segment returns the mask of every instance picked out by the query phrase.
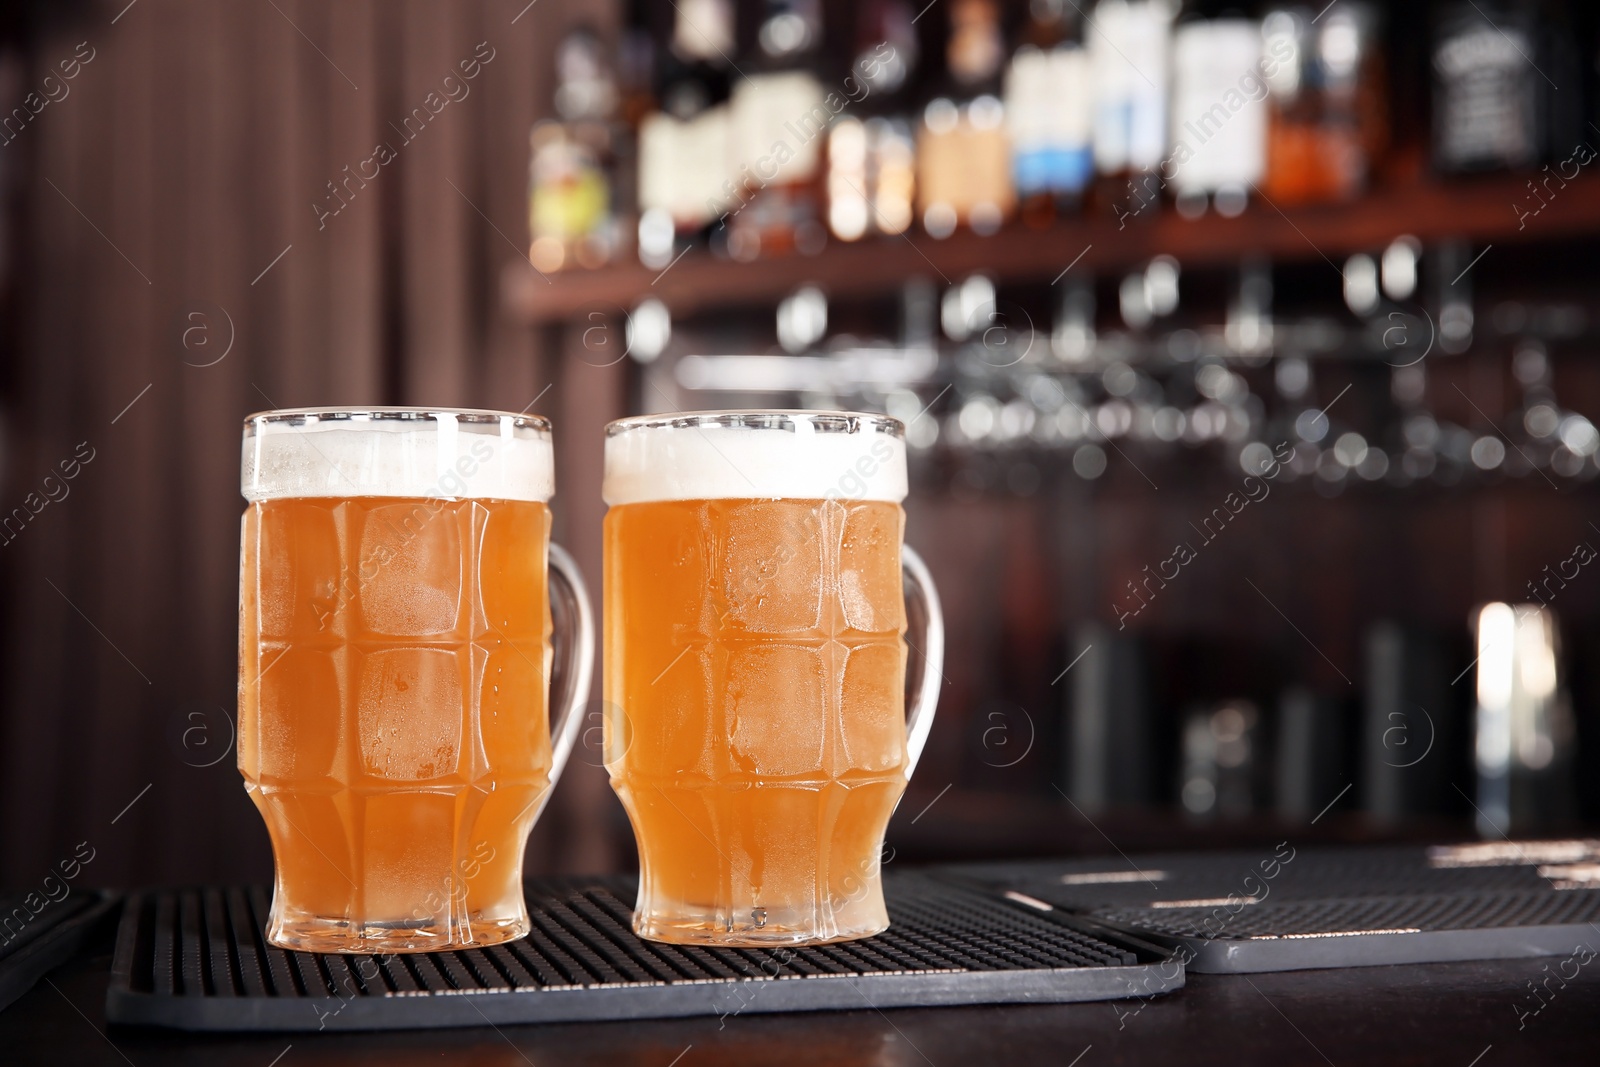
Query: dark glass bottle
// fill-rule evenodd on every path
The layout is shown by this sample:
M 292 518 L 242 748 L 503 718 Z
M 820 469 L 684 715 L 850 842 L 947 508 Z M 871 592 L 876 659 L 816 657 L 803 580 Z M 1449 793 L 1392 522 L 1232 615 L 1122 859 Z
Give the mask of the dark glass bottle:
M 1538 63 L 1538 31 L 1533 8 L 1486 0 L 1447 4 L 1437 22 L 1432 52 L 1434 83 L 1433 110 L 1433 155 L 1436 168 L 1448 173 L 1532 166 L 1541 156 L 1549 112 Z
M 754 49 L 738 63 L 743 76 L 736 79 L 730 98 L 729 167 L 732 172 L 724 187 L 726 204 L 717 229 L 725 231 L 727 254 L 742 261 L 799 250 L 808 254 L 820 251 L 826 239 L 822 218 L 823 154 L 829 126 L 847 102 L 840 93 L 826 91 L 816 72 L 823 30 L 820 0 L 763 0 Z
M 1436 25 L 1432 56 L 1434 84 L 1434 161 L 1439 171 L 1455 172 L 1526 168 L 1566 162 L 1586 138 L 1579 32 L 1572 5 L 1552 0 L 1449 5 L 1441 9 Z
M 652 268 L 663 269 L 689 245 L 707 239 L 725 210 L 729 125 L 730 57 L 734 48 L 734 19 L 731 0 L 681 0 L 675 7 L 669 46 L 660 53 L 658 98 L 661 110 L 646 115 L 640 123 L 638 138 L 638 248 L 641 261 Z

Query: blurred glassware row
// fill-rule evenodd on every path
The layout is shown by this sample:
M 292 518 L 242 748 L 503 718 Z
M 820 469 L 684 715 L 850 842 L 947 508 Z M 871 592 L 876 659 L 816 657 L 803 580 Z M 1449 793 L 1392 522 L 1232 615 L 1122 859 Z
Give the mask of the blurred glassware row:
M 1550 348 L 1591 339 L 1590 315 L 1580 304 L 1498 301 L 1480 322 L 1463 278 L 1428 298 L 1419 279 L 1449 276 L 1472 250 L 1447 244 L 1424 258 L 1418 241 L 1402 236 L 1379 254 L 1353 256 L 1342 271 L 1343 309 L 1315 305 L 1291 319 L 1274 316 L 1272 270 L 1261 261 L 1240 266 L 1218 323 L 1184 307 L 1179 262 L 1163 255 L 1118 282 L 1115 315 L 1099 313 L 1094 279 L 1081 273 L 1061 288 L 1053 321 L 1038 321 L 980 273 L 942 288 L 914 281 L 902 293 L 896 339 L 829 335 L 829 301 L 818 287 L 804 286 L 779 304 L 775 318 L 776 352 L 678 355 L 655 364 L 673 334 L 669 313 L 659 301 L 646 300 L 630 315 L 630 352 L 654 376 L 642 399 L 649 408 L 677 395 L 680 408 L 780 402 L 886 411 L 906 422 L 913 454 L 955 462 L 975 486 L 1030 493 L 1041 484 L 1041 465 L 1068 465 L 1081 480 L 1098 480 L 1118 457 L 1136 466 L 1147 458 L 1200 449 L 1246 474 L 1310 480 L 1325 493 L 1356 484 L 1453 484 L 1491 478 L 1589 480 L 1600 472 L 1600 432 L 1588 416 L 1565 404 L 1556 391 Z M 1509 352 L 1512 404 L 1491 411 L 1459 384 L 1462 355 L 1474 347 Z

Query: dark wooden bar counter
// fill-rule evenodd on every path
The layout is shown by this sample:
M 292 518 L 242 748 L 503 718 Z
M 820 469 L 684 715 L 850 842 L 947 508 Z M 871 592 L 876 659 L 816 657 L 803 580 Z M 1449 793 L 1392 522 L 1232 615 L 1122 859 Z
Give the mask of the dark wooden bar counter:
M 1548 978 L 1559 960 L 1535 959 L 1232 976 L 1190 975 L 1185 989 L 1164 998 L 1070 1005 L 841 1012 L 393 1033 L 218 1036 L 105 1026 L 103 1007 L 110 961 L 108 936 L 90 956 L 60 969 L 0 1015 L 0 1060 L 10 1065 L 284 1067 L 434 1064 L 515 1065 L 622 1064 L 661 1067 L 803 1064 L 876 1065 L 1052 1064 L 1085 1067 L 1113 1064 L 1218 1064 L 1447 1065 L 1459 1067 L 1596 1062 L 1600 1035 L 1600 967 L 1584 967 L 1564 985 Z

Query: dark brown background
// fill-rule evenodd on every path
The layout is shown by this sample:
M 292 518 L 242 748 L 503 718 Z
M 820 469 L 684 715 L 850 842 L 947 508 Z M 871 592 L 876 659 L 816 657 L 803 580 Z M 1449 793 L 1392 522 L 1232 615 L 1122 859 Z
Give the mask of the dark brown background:
M 550 90 L 545 41 L 584 4 L 542 0 L 512 23 L 527 1 L 214 3 L 209 0 L 141 0 L 113 23 L 121 3 L 91 4 L 5 60 L 2 95 L 10 107 L 86 40 L 96 56 L 3 152 L 12 244 L 3 397 L 3 501 L 7 513 L 84 440 L 96 451 L 61 502 L 49 504 L 0 554 L 5 642 L 0 758 L 0 886 L 30 885 L 85 838 L 98 850 L 87 877 L 103 884 L 267 875 L 268 841 L 229 756 L 211 767 L 199 741 L 226 744 L 235 705 L 239 420 L 252 410 L 293 405 L 415 403 L 537 410 L 559 427 L 557 533 L 598 581 L 600 424 L 622 411 L 621 378 L 600 369 L 565 378 L 549 340 L 499 314 L 499 272 L 524 257 L 528 126 Z M 602 869 L 617 863 L 604 772 L 576 760 L 530 845 L 530 863 L 542 869 Z M 390 129 L 486 40 L 495 52 L 462 101 L 448 104 L 409 145 Z M 319 232 L 313 205 L 381 139 L 397 146 L 398 156 Z

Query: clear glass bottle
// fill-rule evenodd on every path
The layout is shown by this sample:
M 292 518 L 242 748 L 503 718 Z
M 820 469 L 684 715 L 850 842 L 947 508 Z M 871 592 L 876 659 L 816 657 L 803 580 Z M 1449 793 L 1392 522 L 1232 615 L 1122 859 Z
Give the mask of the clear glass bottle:
M 1077 214 L 1092 174 L 1093 91 L 1088 54 L 1083 45 L 1078 13 L 1066 0 L 1031 0 L 1028 17 L 1006 72 L 1004 97 L 1014 180 L 1021 219 L 1030 226 L 1045 227 L 1059 215 Z
M 1305 9 L 1275 9 L 1263 22 L 1264 56 L 1273 60 L 1266 72 L 1270 93 L 1267 173 L 1264 189 L 1277 205 L 1346 200 L 1362 193 L 1388 142 L 1387 81 L 1380 37 L 1380 14 L 1374 5 L 1353 0 L 1338 0 L 1316 19 Z
M 829 231 L 838 239 L 852 241 L 870 233 L 904 233 L 912 223 L 915 182 L 915 148 L 911 125 L 905 115 L 907 89 L 918 69 L 919 49 L 914 22 L 917 13 L 907 0 L 867 0 L 858 20 L 852 67 L 842 86 L 853 103 L 830 126 L 827 154 L 827 206 Z
M 1224 12 L 1218 4 L 1201 4 L 1177 26 L 1173 41 L 1174 78 L 1171 147 L 1160 173 L 1171 189 L 1180 213 L 1189 218 L 1202 214 L 1214 197 L 1216 209 L 1225 216 L 1238 215 L 1266 171 L 1267 121 L 1265 66 L 1260 22 Z
M 529 223 L 531 239 L 530 260 L 536 269 L 547 273 L 575 266 L 594 268 L 612 260 L 620 245 L 620 227 L 615 199 L 617 148 L 623 138 L 614 120 L 619 93 L 603 40 L 590 27 L 580 27 L 569 32 L 558 45 L 555 60 L 557 79 L 554 102 L 559 119 L 537 122 L 530 133 Z
M 1100 198 L 1120 221 L 1149 212 L 1160 200 L 1164 180 L 1159 169 L 1167 154 L 1169 101 L 1171 82 L 1171 33 L 1178 6 L 1173 0 L 1102 0 L 1094 9 L 1088 40 L 1095 99 L 1093 146 Z
M 994 234 L 1014 209 L 1015 196 L 1003 105 L 998 95 L 1000 74 L 1005 55 L 999 8 L 995 0 L 951 0 L 945 89 L 925 106 L 917 141 L 918 209 L 926 232 L 937 238 L 947 237 L 960 225 L 982 234 Z

